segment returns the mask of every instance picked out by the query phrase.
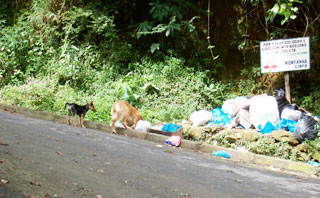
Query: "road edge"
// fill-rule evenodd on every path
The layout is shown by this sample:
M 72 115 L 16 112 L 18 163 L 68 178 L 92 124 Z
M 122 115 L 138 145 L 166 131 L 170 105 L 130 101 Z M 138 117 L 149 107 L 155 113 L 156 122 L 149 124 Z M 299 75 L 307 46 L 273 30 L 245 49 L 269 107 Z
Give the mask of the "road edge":
M 182 140 L 180 146 L 181 148 L 190 149 L 196 151 L 210 154 L 214 151 L 224 151 L 230 154 L 230 160 L 235 161 L 267 167 L 271 167 L 277 169 L 306 174 L 310 176 L 314 176 L 318 177 L 320 173 L 320 167 L 310 165 L 306 163 L 300 162 L 296 162 L 289 160 L 282 159 L 274 157 L 256 154 L 250 152 L 240 151 L 232 149 L 205 143 L 196 142 L 188 140 Z M 42 111 L 38 111 L 11 105 L 5 104 L 0 104 L 0 111 L 14 113 L 25 116 L 40 119 L 56 122 L 62 124 L 67 124 L 67 116 Z M 118 128 L 117 129 L 118 134 L 140 139 L 164 143 L 168 138 L 168 136 L 152 133 L 134 130 Z M 111 133 L 111 126 L 102 123 L 87 121 L 85 121 L 84 124 L 87 128 L 99 130 L 105 132 Z

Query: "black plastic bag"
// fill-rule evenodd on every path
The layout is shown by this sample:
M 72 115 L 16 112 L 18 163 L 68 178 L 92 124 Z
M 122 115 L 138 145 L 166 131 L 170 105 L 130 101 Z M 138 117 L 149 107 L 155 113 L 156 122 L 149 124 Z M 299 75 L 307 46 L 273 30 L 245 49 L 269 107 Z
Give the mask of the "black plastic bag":
M 289 103 L 287 99 L 285 97 L 285 91 L 282 89 L 278 89 L 274 92 L 276 92 L 275 96 L 274 96 L 276 100 L 278 105 L 279 112 L 280 116 L 282 111 L 288 104 L 289 106 Z
M 320 124 L 312 117 L 307 115 L 303 115 L 298 121 L 295 128 L 294 133 L 298 141 L 302 142 L 306 140 L 311 140 L 315 139 L 320 131 Z
M 285 91 L 282 89 L 278 89 L 274 92 L 276 92 L 274 97 L 275 97 L 276 100 L 278 105 L 279 115 L 281 115 L 282 111 L 286 108 L 288 108 L 294 110 L 298 110 L 298 107 L 294 105 L 289 104 L 289 103 L 285 96 Z

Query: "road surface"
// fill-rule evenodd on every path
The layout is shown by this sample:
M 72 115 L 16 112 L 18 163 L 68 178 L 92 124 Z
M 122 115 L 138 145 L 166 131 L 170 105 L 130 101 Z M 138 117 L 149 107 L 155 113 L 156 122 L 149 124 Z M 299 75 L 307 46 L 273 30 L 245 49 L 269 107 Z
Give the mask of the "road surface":
M 286 198 L 303 197 L 320 197 L 320 183 L 319 179 L 283 174 L 248 165 L 237 163 L 208 155 L 184 149 L 170 147 L 166 145 L 99 131 L 55 123 L 48 121 L 29 118 L 8 113 L 0 112 L 0 198 L 31 197 L 54 197 L 75 198 L 88 197 L 92 198 L 135 197 L 139 198 L 166 197 L 197 197 L 202 198 L 211 197 L 236 198 L 243 197 L 247 198 L 268 197 Z

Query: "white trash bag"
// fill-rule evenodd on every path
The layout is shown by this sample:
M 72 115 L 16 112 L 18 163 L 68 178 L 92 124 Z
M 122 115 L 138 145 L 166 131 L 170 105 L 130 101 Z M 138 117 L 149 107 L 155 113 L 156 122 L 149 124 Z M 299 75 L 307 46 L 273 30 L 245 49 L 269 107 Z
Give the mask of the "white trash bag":
M 250 102 L 248 98 L 241 96 L 235 97 L 237 98 L 227 100 L 223 103 L 222 108 L 221 108 L 223 112 L 233 117 L 239 112 L 239 110 L 248 108 L 249 106 L 249 102 Z
M 275 127 L 277 122 L 280 118 L 279 119 L 279 114 L 278 105 L 276 99 L 272 96 L 265 96 L 263 97 L 257 97 L 251 100 L 251 104 L 249 108 L 250 118 L 250 122 L 254 125 L 256 129 L 261 128 L 263 129 L 265 125 L 267 122 L 271 122 Z M 259 127 L 257 126 L 262 125 Z
M 190 116 L 190 121 L 192 122 L 192 126 L 199 126 L 204 125 L 211 119 L 212 115 L 212 113 L 208 111 L 204 110 L 201 110 L 193 112 Z
M 284 108 L 281 113 L 281 119 L 285 119 L 294 121 L 298 121 L 303 114 L 302 112 L 298 110 L 294 110 L 289 108 Z
M 144 131 L 142 132 L 147 132 L 147 129 L 152 127 L 152 126 L 151 122 L 143 120 L 139 120 L 137 123 L 135 130 Z

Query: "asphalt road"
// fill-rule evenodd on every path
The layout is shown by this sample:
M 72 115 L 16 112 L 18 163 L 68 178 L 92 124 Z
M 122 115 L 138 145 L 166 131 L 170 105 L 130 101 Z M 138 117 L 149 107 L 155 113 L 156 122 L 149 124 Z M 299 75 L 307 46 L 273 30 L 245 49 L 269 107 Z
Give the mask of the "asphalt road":
M 241 164 L 204 154 L 184 149 L 170 147 L 165 145 L 131 138 L 124 136 L 88 129 L 55 123 L 43 120 L 39 120 L 8 113 L 0 112 L 0 198 L 31 197 L 58 197 L 73 198 L 88 197 L 92 198 L 135 197 L 197 197 L 202 198 L 211 197 L 235 198 L 244 197 L 275 197 L 279 198 L 286 197 L 290 198 L 299 197 L 320 197 L 320 183 L 319 179 L 284 174 L 248 165 Z

